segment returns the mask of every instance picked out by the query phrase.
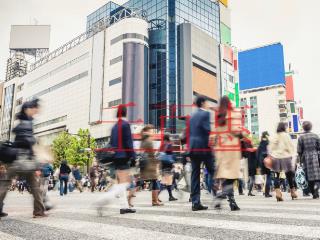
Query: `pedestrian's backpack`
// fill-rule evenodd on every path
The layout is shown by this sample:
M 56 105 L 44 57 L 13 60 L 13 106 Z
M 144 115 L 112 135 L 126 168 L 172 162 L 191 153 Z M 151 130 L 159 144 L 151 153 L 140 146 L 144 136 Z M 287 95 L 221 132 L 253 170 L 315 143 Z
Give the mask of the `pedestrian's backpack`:
M 302 167 L 299 166 L 296 171 L 295 176 L 295 180 L 298 187 L 298 188 L 303 189 L 307 189 L 308 187 L 308 183 L 306 177 L 306 175 Z
M 49 164 L 45 164 L 43 167 L 43 176 L 45 177 L 49 177 L 51 172 L 51 166 Z

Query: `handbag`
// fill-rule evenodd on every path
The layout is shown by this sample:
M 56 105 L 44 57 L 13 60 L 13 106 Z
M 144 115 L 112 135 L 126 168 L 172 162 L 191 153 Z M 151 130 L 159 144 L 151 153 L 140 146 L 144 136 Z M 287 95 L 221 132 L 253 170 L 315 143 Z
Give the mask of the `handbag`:
M 6 164 L 9 164 L 13 162 L 17 159 L 18 155 L 18 149 L 13 147 L 13 143 L 8 141 L 3 143 L 0 146 L 0 162 L 2 162 Z
M 104 164 L 113 162 L 116 153 L 110 143 L 109 143 L 103 148 L 97 149 L 95 150 L 96 158 L 99 162 L 99 163 Z
M 297 184 L 298 188 L 303 189 L 307 189 L 308 187 L 308 182 L 306 178 L 306 175 L 302 167 L 300 166 L 298 166 L 295 174 L 295 180 Z
M 273 161 L 271 156 L 269 155 L 265 158 L 264 158 L 263 162 L 266 168 L 271 169 L 272 169 L 272 165 Z
M 33 172 L 37 170 L 38 169 L 40 169 L 41 165 L 34 157 L 30 158 L 30 156 L 27 151 L 22 150 L 18 150 L 17 158 L 12 164 L 10 168 L 14 171 L 17 172 Z

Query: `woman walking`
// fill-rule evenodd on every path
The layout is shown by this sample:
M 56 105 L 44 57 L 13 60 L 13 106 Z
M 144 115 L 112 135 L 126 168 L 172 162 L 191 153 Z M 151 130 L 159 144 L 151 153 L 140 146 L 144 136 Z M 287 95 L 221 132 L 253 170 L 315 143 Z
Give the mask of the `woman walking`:
M 173 195 L 172 193 L 174 177 L 173 168 L 173 162 L 174 164 L 173 155 L 173 149 L 172 144 L 170 140 L 170 135 L 165 133 L 164 137 L 164 141 L 159 150 L 160 150 L 160 157 L 162 168 L 162 177 L 160 193 L 163 189 L 167 189 L 169 196 L 169 201 L 175 201 L 177 200 Z
M 268 155 L 269 135 L 266 131 L 262 133 L 261 140 L 258 148 L 257 153 L 258 162 L 261 168 L 261 173 L 264 175 L 266 175 L 265 187 L 264 196 L 267 198 L 272 197 L 271 193 L 270 195 L 271 181 L 271 170 L 265 166 L 264 161 L 264 160 Z
M 60 196 L 67 195 L 68 187 L 69 175 L 71 172 L 71 170 L 69 166 L 68 165 L 66 160 L 64 160 L 61 162 L 60 169 L 59 177 L 60 183 Z
M 160 185 L 158 180 L 160 175 L 160 162 L 155 156 L 155 151 L 154 149 L 152 139 L 153 141 L 153 126 L 151 125 L 147 125 L 142 129 L 141 134 L 141 138 L 142 140 L 140 149 L 143 151 L 143 157 L 142 161 L 143 163 L 141 167 L 141 178 L 146 181 L 150 181 L 152 192 L 152 206 L 162 206 L 163 204 L 159 201 L 158 197 L 160 189 Z
M 136 211 L 135 209 L 129 208 L 127 193 L 128 188 L 130 185 L 130 160 L 135 157 L 135 153 L 133 147 L 133 142 L 132 138 L 130 125 L 128 121 L 124 119 L 127 115 L 127 107 L 120 105 L 118 108 L 117 116 L 118 120 L 111 130 L 111 138 L 110 143 L 115 152 L 113 163 L 116 171 L 116 177 L 118 181 L 118 184 L 113 185 L 103 196 L 98 202 L 97 205 L 98 215 L 102 216 L 102 212 L 103 206 L 109 203 L 110 201 L 115 200 L 119 197 L 120 207 L 120 214 L 135 213 Z
M 222 193 L 217 195 L 217 202 L 215 208 L 220 210 L 221 206 L 221 201 L 226 197 L 228 198 L 229 204 L 231 211 L 235 211 L 240 210 L 235 200 L 234 195 L 233 185 L 234 181 L 240 178 L 240 171 L 241 149 L 240 139 L 244 131 L 242 127 L 242 115 L 241 111 L 233 108 L 232 104 L 227 96 L 223 96 L 221 100 L 217 114 L 216 121 L 216 127 L 215 131 L 217 135 L 215 138 L 216 170 L 216 174 L 215 179 L 222 181 Z
M 282 194 L 280 190 L 280 174 L 282 170 L 285 174 L 289 184 L 292 199 L 296 199 L 297 195 L 295 189 L 294 179 L 295 173 L 295 168 L 293 163 L 294 147 L 290 136 L 287 132 L 287 123 L 279 122 L 277 129 L 277 134 L 270 140 L 269 149 L 269 154 L 272 160 L 272 168 L 275 173 L 275 181 L 274 181 L 276 196 L 277 201 L 283 201 Z
M 301 162 L 306 173 L 310 192 L 313 196 L 313 199 L 318 199 L 319 197 L 320 170 L 320 141 L 319 136 L 311 132 L 312 128 L 312 123 L 307 121 L 303 123 L 304 134 L 299 137 L 298 142 L 298 146 L 297 151 Z

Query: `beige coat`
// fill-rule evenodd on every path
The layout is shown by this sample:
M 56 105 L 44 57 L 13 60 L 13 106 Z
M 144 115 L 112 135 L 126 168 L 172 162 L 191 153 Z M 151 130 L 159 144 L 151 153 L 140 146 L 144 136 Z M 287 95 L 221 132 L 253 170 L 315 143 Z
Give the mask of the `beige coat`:
M 291 138 L 289 134 L 285 132 L 280 132 L 282 133 L 278 133 L 270 139 L 270 143 L 268 148 L 270 155 L 274 158 L 280 159 L 289 158 L 293 156 L 295 152 L 294 150 L 294 146 L 292 142 Z
M 242 115 L 241 110 L 235 109 L 228 112 L 227 117 L 226 116 L 227 121 L 225 126 L 218 126 L 214 128 L 214 140 L 214 144 L 216 163 L 216 173 L 215 177 L 218 179 L 237 179 L 241 177 L 240 167 L 241 153 L 241 149 L 240 138 L 235 136 L 245 132 L 243 127 L 242 120 Z
M 146 155 L 147 157 L 147 161 L 148 161 L 145 168 L 141 173 L 141 178 L 145 180 L 154 180 L 159 178 L 160 174 L 160 162 L 155 156 L 155 151 L 153 148 L 153 142 L 148 139 L 143 139 L 141 143 L 141 150 L 145 150 Z

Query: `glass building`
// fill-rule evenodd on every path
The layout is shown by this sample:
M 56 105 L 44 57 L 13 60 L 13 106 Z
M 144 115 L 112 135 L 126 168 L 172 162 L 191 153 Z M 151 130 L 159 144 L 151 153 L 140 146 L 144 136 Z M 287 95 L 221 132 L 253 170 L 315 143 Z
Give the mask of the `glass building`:
M 130 0 L 122 6 L 115 7 L 115 3 L 110 2 L 87 17 L 87 31 L 96 22 L 103 17 L 107 17 L 115 13 L 117 9 L 121 10 L 123 7 L 127 8 L 140 9 L 146 11 L 150 25 L 149 36 L 149 86 L 150 95 L 149 100 L 149 122 L 159 128 L 161 124 L 161 116 L 179 116 L 179 108 L 173 108 L 172 106 L 181 104 L 180 93 L 179 64 L 178 65 L 179 53 L 178 28 L 179 24 L 188 22 L 210 35 L 213 38 L 220 42 L 220 28 L 219 3 L 209 0 Z M 167 130 L 175 131 L 176 122 L 176 118 L 166 118 L 166 124 Z

